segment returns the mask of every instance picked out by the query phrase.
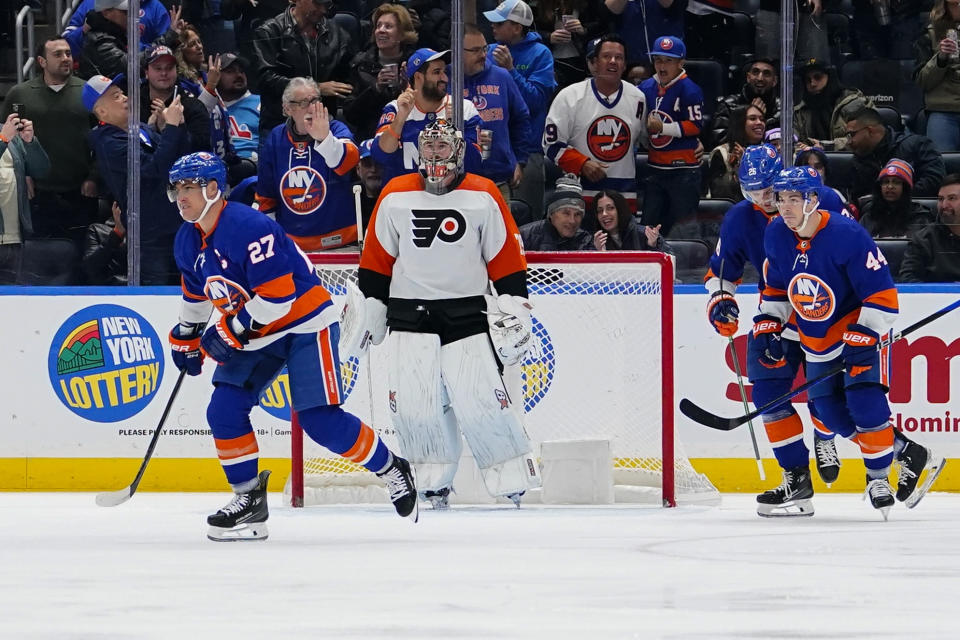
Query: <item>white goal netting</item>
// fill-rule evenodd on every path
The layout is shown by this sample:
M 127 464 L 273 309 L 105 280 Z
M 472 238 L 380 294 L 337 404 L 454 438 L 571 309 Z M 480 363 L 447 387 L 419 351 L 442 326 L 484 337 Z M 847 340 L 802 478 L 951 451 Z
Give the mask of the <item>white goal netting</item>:
M 674 434 L 673 415 L 672 265 L 659 253 L 576 253 L 528 255 L 529 291 L 532 304 L 536 349 L 522 364 L 524 422 L 538 456 L 541 442 L 569 440 L 609 440 L 611 449 L 616 502 L 716 503 L 720 495 L 707 478 L 694 470 Z M 304 438 L 303 443 L 303 502 L 312 503 L 386 501 L 385 493 L 375 476 Z M 390 419 L 386 343 L 369 351 L 369 364 L 352 359 L 341 366 L 346 394 L 344 407 L 375 428 L 391 449 L 397 445 Z M 334 257 L 314 256 L 319 275 L 338 302 L 345 294 L 345 280 L 356 280 L 356 260 L 340 253 Z M 288 483 L 287 493 L 296 504 L 299 488 Z M 295 478 L 300 451 L 293 451 Z M 462 464 L 475 464 L 468 456 Z

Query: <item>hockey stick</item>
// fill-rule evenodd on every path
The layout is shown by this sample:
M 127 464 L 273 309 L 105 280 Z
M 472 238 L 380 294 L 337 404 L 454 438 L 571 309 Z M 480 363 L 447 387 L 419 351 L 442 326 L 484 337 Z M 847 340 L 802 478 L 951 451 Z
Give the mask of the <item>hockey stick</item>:
M 834 368 L 788 392 L 747 414 L 733 418 L 725 418 L 714 414 L 698 406 L 687 398 L 681 400 L 679 406 L 681 412 L 691 420 L 707 427 L 723 431 L 729 431 L 737 427 L 786 401 L 788 401 L 817 384 L 845 370 L 844 364 L 838 364 Z M 878 350 L 886 347 L 935 320 L 960 307 L 960 298 L 942 309 L 931 314 L 890 337 L 881 340 L 877 346 Z
M 734 341 L 733 336 L 728 336 L 728 340 L 743 405 L 746 412 L 750 411 L 738 354 L 737 354 Z M 748 420 L 748 427 L 758 469 L 758 473 L 761 480 L 765 482 L 765 473 L 759 451 L 752 420 Z M 724 293 L 723 284 L 723 279 L 724 259 L 721 259 L 718 278 L 720 285 L 720 291 Z
M 130 499 L 136 491 L 155 450 L 165 422 L 176 398 L 186 374 L 186 368 L 180 372 L 148 447 L 141 465 L 133 481 L 129 486 L 119 490 L 100 493 L 96 495 L 96 505 L 103 507 L 111 507 L 120 505 Z
M 356 222 L 358 234 L 358 243 L 361 257 L 364 245 L 363 226 L 361 195 L 362 185 L 354 185 L 353 190 Z M 371 350 L 372 345 L 366 349 L 366 356 L 367 360 L 366 373 L 368 389 L 368 400 L 370 408 L 370 418 L 371 426 L 376 425 L 373 391 Z

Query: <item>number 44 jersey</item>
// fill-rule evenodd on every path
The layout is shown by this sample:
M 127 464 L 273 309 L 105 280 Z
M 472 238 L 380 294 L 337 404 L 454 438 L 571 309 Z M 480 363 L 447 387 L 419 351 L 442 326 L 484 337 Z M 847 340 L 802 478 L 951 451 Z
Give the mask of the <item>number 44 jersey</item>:
M 262 348 L 287 333 L 309 333 L 319 331 L 339 319 L 337 311 L 308 258 L 287 235 L 279 225 L 264 214 L 239 203 L 226 202 L 210 235 L 204 235 L 199 225 L 184 222 L 176 236 L 174 250 L 177 264 L 182 274 L 182 301 L 180 319 L 186 322 L 206 322 L 212 304 L 224 315 L 248 315 L 258 329 L 251 331 L 248 349 Z
M 367 296 L 382 299 L 447 300 L 481 296 L 489 291 L 489 282 L 493 280 L 498 292 L 526 297 L 526 265 L 518 229 L 497 187 L 488 179 L 467 172 L 455 188 L 440 196 L 426 192 L 421 174 L 415 173 L 394 178 L 385 187 L 374 210 L 360 263 L 361 288 Z

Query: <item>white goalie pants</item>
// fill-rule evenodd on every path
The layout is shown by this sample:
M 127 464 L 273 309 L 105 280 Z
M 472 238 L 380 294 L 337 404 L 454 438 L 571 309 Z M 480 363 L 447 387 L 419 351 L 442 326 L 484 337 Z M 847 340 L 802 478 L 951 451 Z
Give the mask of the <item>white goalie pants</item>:
M 540 486 L 539 468 L 531 453 L 530 441 L 502 380 L 487 335 L 478 334 L 441 346 L 437 334 L 391 331 L 388 337 L 390 358 L 389 383 L 389 405 L 401 452 L 416 468 L 418 489 L 424 492 L 451 486 L 462 451 L 461 431 L 481 471 L 487 491 L 494 496 L 506 496 Z

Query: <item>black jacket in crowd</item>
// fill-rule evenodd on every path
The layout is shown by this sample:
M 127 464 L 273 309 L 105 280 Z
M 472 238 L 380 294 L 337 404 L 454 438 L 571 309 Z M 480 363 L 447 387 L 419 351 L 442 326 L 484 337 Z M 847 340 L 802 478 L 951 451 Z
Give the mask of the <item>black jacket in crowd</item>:
M 870 193 L 882 168 L 893 158 L 898 158 L 912 164 L 914 175 L 913 197 L 935 197 L 945 174 L 945 166 L 941 156 L 930 139 L 924 136 L 908 133 L 897 133 L 891 128 L 887 127 L 886 134 L 874 150 L 865 156 L 854 155 L 852 170 L 853 175 L 851 191 L 848 195 L 848 201 L 855 202 L 861 197 Z
M 561 237 L 554 226 L 550 223 L 549 219 L 543 219 L 526 224 L 519 228 L 525 251 L 578 251 L 594 249 L 592 236 L 586 231 L 582 229 L 578 229 L 574 237 L 570 238 Z
M 899 274 L 901 282 L 960 282 L 960 236 L 955 235 L 945 224 L 938 222 L 928 226 L 916 233 L 907 246 Z
M 127 71 L 127 45 L 126 30 L 103 17 L 100 12 L 90 11 L 86 17 L 86 23 L 91 29 L 84 35 L 82 52 L 79 63 L 78 76 L 87 79 L 98 74 L 112 78 Z M 157 40 L 157 44 L 164 44 L 175 50 L 178 43 L 178 35 L 169 29 L 166 34 Z
M 319 83 L 330 81 L 349 82 L 350 63 L 356 51 L 347 33 L 331 19 L 323 19 L 317 26 L 317 37 L 313 43 L 308 43 L 297 27 L 292 11 L 288 8 L 281 14 L 262 23 L 254 32 L 252 68 L 257 69 L 256 84 L 261 96 L 260 130 L 269 130 L 284 121 L 281 102 L 282 94 L 290 79 L 297 77 L 310 77 Z M 324 98 L 324 104 L 332 113 L 336 113 L 337 104 L 334 98 Z
M 127 258 L 125 238 L 115 233 L 115 226 L 112 219 L 104 223 L 94 223 L 87 228 L 82 266 L 88 284 L 95 285 L 127 285 Z
M 781 108 L 778 88 L 774 87 L 769 93 L 761 95 L 754 91 L 752 85 L 745 83 L 741 92 L 718 98 L 716 107 L 711 126 L 709 140 L 709 148 L 716 146 L 724 140 L 729 123 L 731 113 L 734 109 L 747 106 L 757 97 L 762 97 L 766 106 L 766 130 L 780 126 Z
M 905 186 L 904 193 L 899 201 L 895 203 L 889 203 L 883 199 L 878 186 L 874 188 L 873 197 L 861 207 L 860 223 L 870 234 L 874 238 L 908 238 L 921 229 L 934 222 L 934 215 L 927 207 L 920 203 L 911 200 L 911 190 Z
M 353 93 L 344 106 L 344 118 L 356 134 L 356 140 L 373 138 L 384 106 L 399 96 L 401 89 L 401 85 L 383 92 L 377 87 L 376 79 L 383 66 L 379 60 L 378 49 L 374 43 L 352 59 L 350 82 L 354 89 Z M 415 50 L 411 47 L 403 47 L 402 52 L 402 61 L 406 61 Z

